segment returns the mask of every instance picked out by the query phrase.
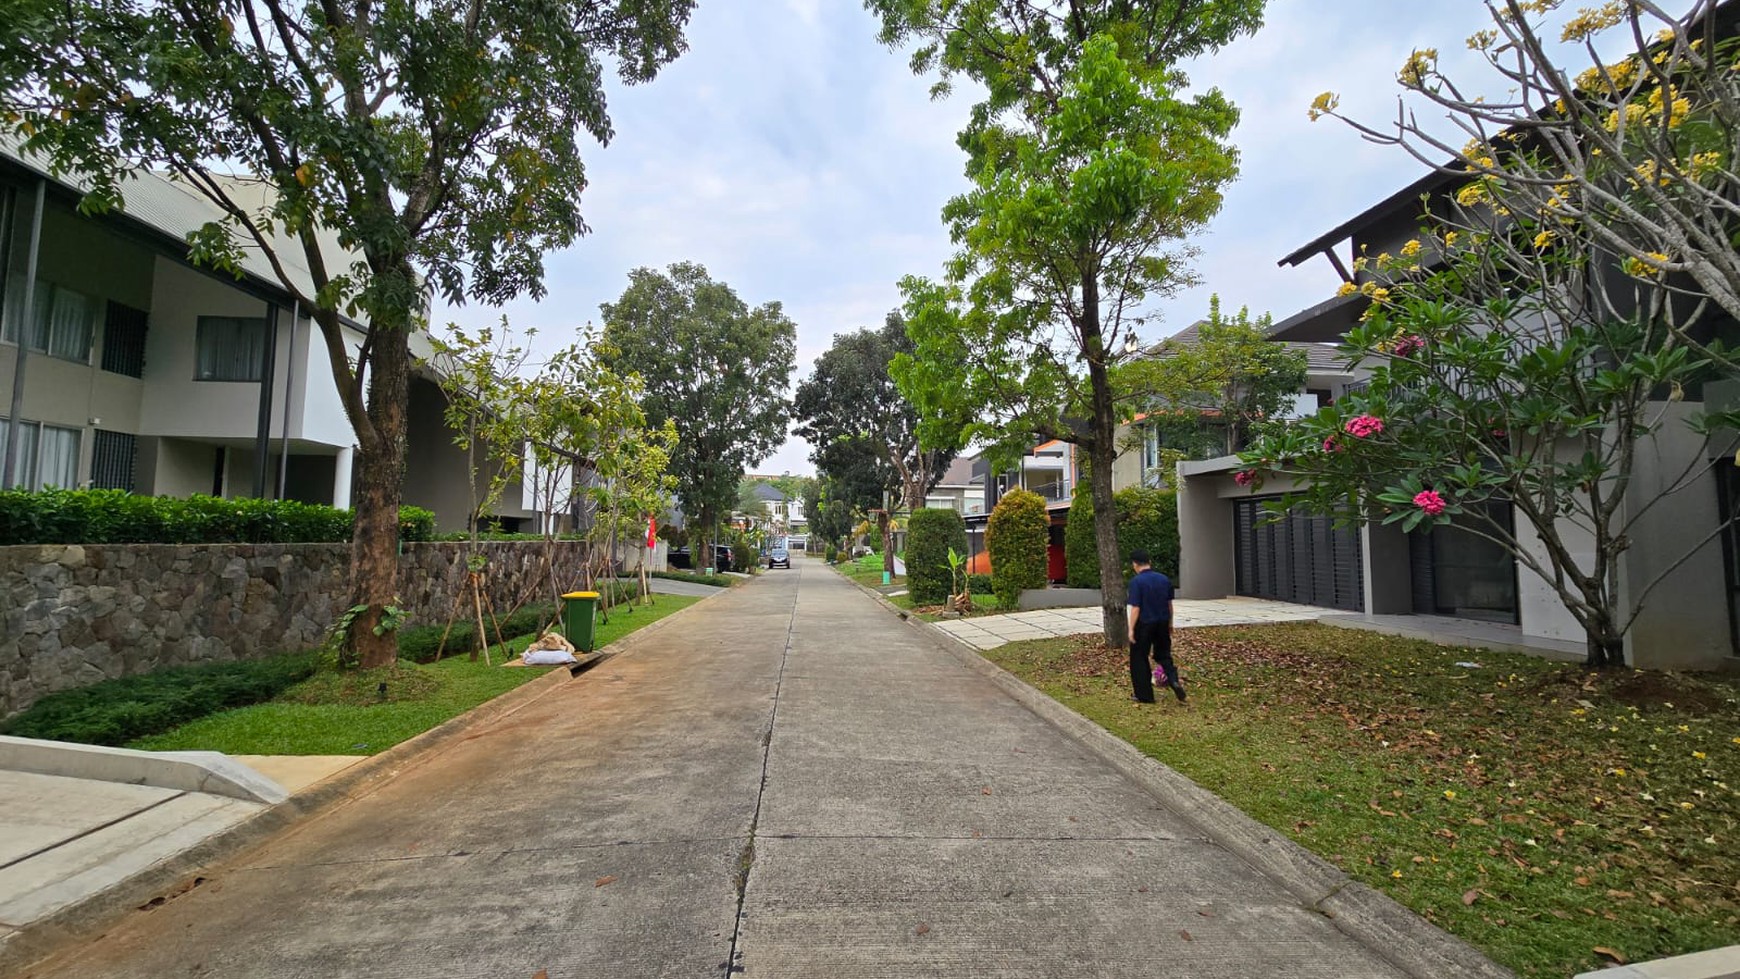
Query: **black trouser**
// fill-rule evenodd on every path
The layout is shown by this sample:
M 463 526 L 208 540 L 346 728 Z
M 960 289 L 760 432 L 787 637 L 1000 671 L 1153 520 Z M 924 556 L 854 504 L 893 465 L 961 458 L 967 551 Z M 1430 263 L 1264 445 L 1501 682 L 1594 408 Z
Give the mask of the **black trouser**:
M 1150 663 L 1150 653 L 1164 670 L 1170 681 L 1177 682 L 1177 675 L 1172 656 L 1170 623 L 1163 621 L 1158 623 L 1138 622 L 1135 631 L 1135 639 L 1130 648 L 1130 667 L 1133 692 L 1136 699 L 1143 702 L 1153 702 L 1155 698 Z

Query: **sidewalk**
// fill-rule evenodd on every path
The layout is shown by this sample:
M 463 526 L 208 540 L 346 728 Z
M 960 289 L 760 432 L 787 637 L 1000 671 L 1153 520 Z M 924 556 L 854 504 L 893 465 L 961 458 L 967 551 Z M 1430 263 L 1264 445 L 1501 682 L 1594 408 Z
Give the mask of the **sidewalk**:
M 993 649 L 1009 642 L 1077 634 L 1097 634 L 1102 631 L 1101 610 L 1096 606 L 1089 608 L 1060 608 L 977 616 L 935 623 L 936 628 L 971 647 L 982 650 Z M 1174 613 L 1178 628 L 1238 625 L 1312 620 L 1346 614 L 1332 609 L 1242 597 L 1230 597 L 1222 599 L 1174 600 Z
M 1207 834 L 1186 797 L 1168 800 L 1093 741 L 1039 714 L 925 628 L 905 623 L 816 560 L 797 560 L 791 574 L 768 574 L 709 603 L 679 629 L 661 630 L 577 682 L 560 686 L 395 778 L 206 875 L 209 883 L 120 923 L 100 939 L 28 974 L 86 979 L 175 975 L 496 977 L 691 976 L 843 977 L 1264 976 L 1385 979 L 1410 974 Z

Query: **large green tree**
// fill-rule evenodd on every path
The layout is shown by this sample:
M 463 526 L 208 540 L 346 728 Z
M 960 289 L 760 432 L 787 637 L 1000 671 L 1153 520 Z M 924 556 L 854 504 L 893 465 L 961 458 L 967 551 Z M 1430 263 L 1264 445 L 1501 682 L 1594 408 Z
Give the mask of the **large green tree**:
M 1127 417 L 1111 379 L 1151 301 L 1189 283 L 1187 238 L 1220 209 L 1222 187 L 1236 173 L 1236 152 L 1226 141 L 1237 113 L 1217 89 L 1187 97 L 1177 60 L 1214 49 L 1260 25 L 1262 0 L 1177 0 L 1155 3 L 1083 0 L 1065 5 L 1025 0 L 871 0 L 890 43 L 919 42 L 914 68 L 970 76 L 988 91 L 961 137 L 974 189 L 948 203 L 943 216 L 960 248 L 940 283 L 911 277 L 901 283 L 915 354 L 897 358 L 894 372 L 902 391 L 920 407 L 927 438 L 961 437 L 951 419 L 969 416 L 966 436 L 991 444 L 993 455 L 1011 459 L 1037 436 L 1074 442 L 1087 456 L 1095 504 L 1106 642 L 1121 645 L 1125 639 L 1124 585 L 1119 570 L 1112 482 L 1118 424 Z
M 1270 318 L 1267 313 L 1253 320 L 1245 307 L 1232 316 L 1224 314 L 1218 295 L 1211 297 L 1208 317 L 1196 325 L 1195 339 L 1185 342 L 1170 338 L 1147 356 L 1133 360 L 1119 370 L 1116 379 L 1147 416 L 1143 424 L 1159 430 L 1163 447 L 1160 469 L 1170 475 L 1178 458 L 1200 459 L 1233 454 L 1243 449 L 1252 437 L 1285 418 L 1306 383 L 1307 355 L 1301 350 L 1269 338 Z
M 87 208 L 121 206 L 128 174 L 163 169 L 223 216 L 190 236 L 190 258 L 204 264 L 239 269 L 245 249 L 263 256 L 280 284 L 319 325 L 339 394 L 359 445 L 359 484 L 352 567 L 353 602 L 362 607 L 349 637 L 364 667 L 391 662 L 396 638 L 379 626 L 398 589 L 396 551 L 411 359 L 407 340 L 426 308 L 430 288 L 449 301 L 499 301 L 544 291 L 542 255 L 587 231 L 580 213 L 583 133 L 604 143 L 612 136 L 603 74 L 610 59 L 624 83 L 644 82 L 680 53 L 692 0 L 628 0 L 583 4 L 466 0 L 236 0 L 222 4 L 158 0 L 19 0 L 8 5 L 0 43 L 0 113 L 27 146 L 87 182 Z M 355 313 L 367 322 L 360 346 L 349 342 L 343 321 Z
M 836 336 L 831 347 L 817 358 L 812 374 L 797 387 L 793 413 L 800 423 L 796 431 L 815 447 L 810 459 L 825 476 L 857 480 L 857 471 L 868 465 L 879 475 L 880 492 L 908 512 L 922 508 L 927 494 L 937 485 L 959 448 L 959 441 L 947 438 L 950 430 L 958 434 L 962 425 L 935 426 L 943 437 L 926 442 L 919 437 L 920 416 L 916 407 L 900 392 L 888 369 L 897 354 L 915 352 L 899 311 L 889 313 L 881 330 L 864 329 Z M 868 509 L 880 509 L 879 529 L 884 537 L 884 570 L 894 571 L 889 515 L 885 503 L 879 500 Z
M 630 284 L 616 303 L 603 304 L 604 338 L 611 350 L 611 362 L 619 371 L 639 373 L 645 384 L 644 401 L 648 422 L 656 428 L 673 421 L 680 439 L 670 459 L 682 508 L 704 538 L 737 503 L 739 484 L 748 467 L 763 460 L 785 437 L 789 406 L 787 394 L 794 366 L 796 328 L 777 301 L 750 308 L 727 284 L 713 280 L 700 264 L 676 263 L 664 272 L 643 267 L 630 273 Z

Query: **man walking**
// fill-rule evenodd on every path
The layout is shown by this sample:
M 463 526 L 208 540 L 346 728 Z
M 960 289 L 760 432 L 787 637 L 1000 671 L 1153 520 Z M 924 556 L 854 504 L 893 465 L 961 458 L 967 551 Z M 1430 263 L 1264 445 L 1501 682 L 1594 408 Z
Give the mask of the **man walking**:
M 1149 555 L 1144 549 L 1135 549 L 1131 557 L 1135 573 L 1128 587 L 1127 609 L 1130 649 L 1130 666 L 1134 701 L 1153 704 L 1155 697 L 1153 681 L 1161 678 L 1181 703 L 1187 698 L 1172 657 L 1173 584 L 1167 576 L 1152 569 Z M 1150 675 L 1150 652 L 1161 669 Z

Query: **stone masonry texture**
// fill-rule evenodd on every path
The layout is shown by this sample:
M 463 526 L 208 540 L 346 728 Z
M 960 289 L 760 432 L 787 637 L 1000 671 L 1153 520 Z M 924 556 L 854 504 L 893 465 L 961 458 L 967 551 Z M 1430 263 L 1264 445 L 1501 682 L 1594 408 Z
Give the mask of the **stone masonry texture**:
M 347 606 L 349 544 L 260 544 L 192 545 L 115 544 L 0 546 L 0 718 L 17 712 L 49 693 L 168 667 L 256 658 L 320 645 L 331 622 Z M 412 613 L 411 625 L 444 624 L 455 610 L 468 616 L 471 603 L 464 542 L 406 543 L 400 561 L 400 604 Z M 525 601 L 548 602 L 552 593 L 539 542 L 486 542 L 490 599 L 501 613 Z M 555 553 L 556 582 L 578 583 L 587 550 L 581 542 L 558 542 Z

